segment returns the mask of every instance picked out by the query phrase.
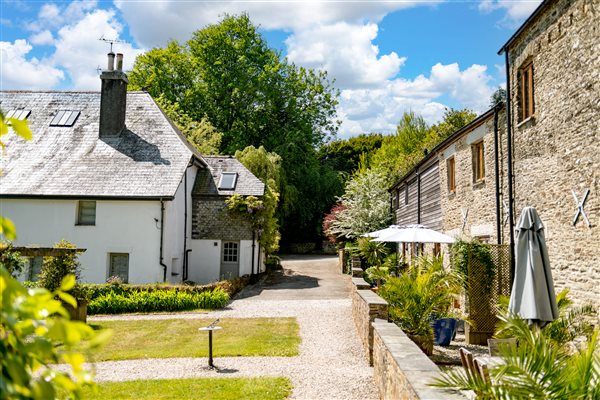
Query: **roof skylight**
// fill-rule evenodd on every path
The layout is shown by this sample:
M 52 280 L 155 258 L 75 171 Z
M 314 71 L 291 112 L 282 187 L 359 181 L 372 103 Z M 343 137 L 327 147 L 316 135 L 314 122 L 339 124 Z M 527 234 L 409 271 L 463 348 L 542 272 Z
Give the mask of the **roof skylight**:
M 236 183 L 237 179 L 237 173 L 235 172 L 222 172 L 221 175 L 218 189 L 223 190 L 234 190 L 235 188 Z
M 30 115 L 31 111 L 32 110 L 18 109 L 12 109 L 14 110 L 9 110 L 5 117 L 6 118 L 14 118 L 20 120 L 24 120 Z
M 68 110 L 59 110 L 50 123 L 50 126 L 68 127 L 73 126 L 75 122 L 80 114 L 80 111 Z

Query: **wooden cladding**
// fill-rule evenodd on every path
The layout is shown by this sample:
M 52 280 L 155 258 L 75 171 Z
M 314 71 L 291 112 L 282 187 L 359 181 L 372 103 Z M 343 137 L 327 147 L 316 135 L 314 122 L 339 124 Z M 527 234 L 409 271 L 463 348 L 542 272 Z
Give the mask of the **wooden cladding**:
M 533 87 L 533 63 L 530 62 L 523 67 L 519 69 L 519 73 L 518 77 L 519 81 L 519 121 L 523 121 L 532 116 L 535 110 L 534 104 Z
M 447 159 L 447 171 L 448 191 L 451 193 L 455 193 L 456 187 L 455 166 L 455 157 L 451 157 Z
M 473 183 L 479 182 L 484 180 L 485 176 L 485 166 L 484 151 L 484 147 L 483 141 L 478 142 L 472 145 L 473 173 Z

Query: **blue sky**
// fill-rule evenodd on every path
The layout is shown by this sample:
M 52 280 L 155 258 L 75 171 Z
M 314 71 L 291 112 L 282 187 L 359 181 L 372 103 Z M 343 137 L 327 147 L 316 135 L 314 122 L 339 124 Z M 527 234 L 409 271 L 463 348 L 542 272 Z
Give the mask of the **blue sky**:
M 430 124 L 442 118 L 445 107 L 468 108 L 480 113 L 488 107 L 490 94 L 504 82 L 504 63 L 497 51 L 537 6 L 541 0 L 401 1 L 184 1 L 41 1 L 3 0 L 0 4 L 1 89 L 35 89 L 99 90 L 99 81 L 96 69 L 104 66 L 109 46 L 97 39 L 102 36 L 126 41 L 115 45 L 115 50 L 124 53 L 126 68 L 130 68 L 136 56 L 145 50 L 166 44 L 170 39 L 186 41 L 192 32 L 208 24 L 218 22 L 223 13 L 237 14 L 246 11 L 270 44 L 298 65 L 326 70 L 341 93 L 338 115 L 342 123 L 339 137 L 346 137 L 365 132 L 392 132 L 403 112 L 412 110 L 422 114 Z

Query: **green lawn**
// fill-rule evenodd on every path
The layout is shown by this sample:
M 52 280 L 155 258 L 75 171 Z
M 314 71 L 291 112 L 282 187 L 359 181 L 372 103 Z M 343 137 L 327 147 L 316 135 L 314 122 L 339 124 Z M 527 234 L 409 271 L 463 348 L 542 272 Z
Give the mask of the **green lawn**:
M 141 400 L 148 399 L 157 400 L 178 399 L 200 399 L 223 400 L 251 399 L 262 400 L 280 400 L 285 399 L 290 395 L 292 387 L 289 379 L 281 377 L 261 377 L 257 378 L 211 378 L 189 379 L 157 380 L 143 380 L 120 382 L 100 382 L 95 393 L 90 388 L 84 391 L 82 398 L 87 399 L 137 399 Z
M 114 331 L 110 340 L 94 357 L 95 361 L 154 358 L 208 357 L 208 332 L 198 332 L 198 328 L 208 325 L 214 319 L 196 319 L 192 320 L 176 319 L 167 320 L 139 320 L 91 322 L 94 328 L 109 328 Z M 224 318 L 217 324 L 223 328 L 213 332 L 213 354 L 215 358 L 225 356 L 297 356 L 300 341 L 299 328 L 295 318 Z

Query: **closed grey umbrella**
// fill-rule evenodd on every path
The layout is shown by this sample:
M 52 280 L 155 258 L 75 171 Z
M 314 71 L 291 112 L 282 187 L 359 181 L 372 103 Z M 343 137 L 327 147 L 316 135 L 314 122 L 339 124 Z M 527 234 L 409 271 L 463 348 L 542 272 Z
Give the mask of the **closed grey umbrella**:
M 558 317 L 558 310 L 555 295 L 553 281 L 545 239 L 544 227 L 535 208 L 531 207 L 525 207 L 522 212 L 517 227 L 517 241 L 515 265 L 515 273 L 509 306 L 509 310 L 532 324 L 537 324 L 541 328 Z

